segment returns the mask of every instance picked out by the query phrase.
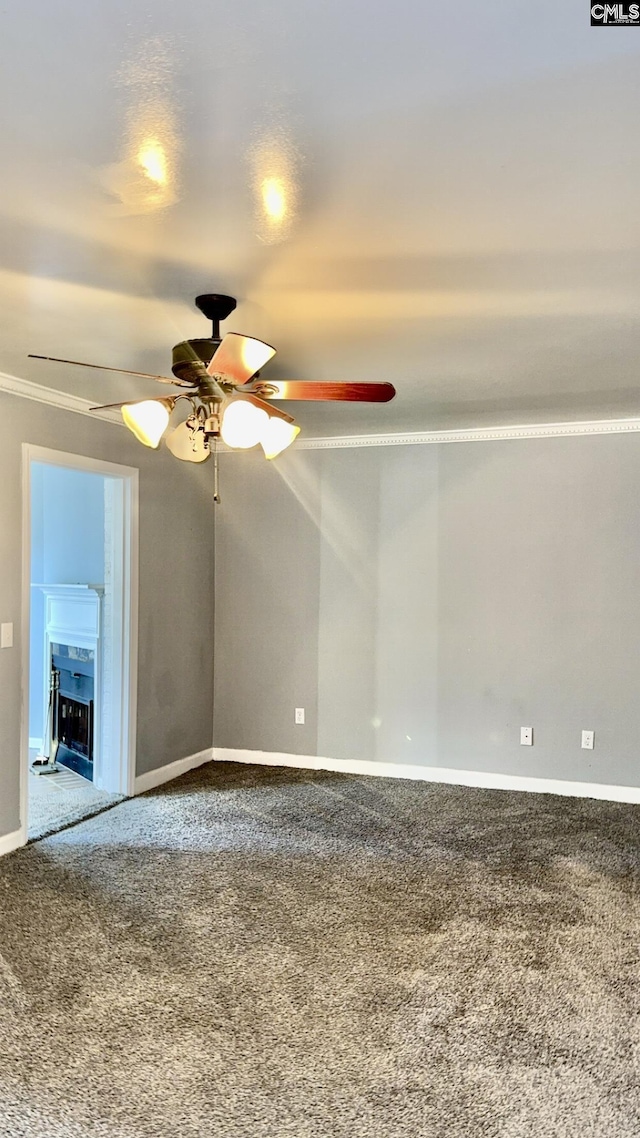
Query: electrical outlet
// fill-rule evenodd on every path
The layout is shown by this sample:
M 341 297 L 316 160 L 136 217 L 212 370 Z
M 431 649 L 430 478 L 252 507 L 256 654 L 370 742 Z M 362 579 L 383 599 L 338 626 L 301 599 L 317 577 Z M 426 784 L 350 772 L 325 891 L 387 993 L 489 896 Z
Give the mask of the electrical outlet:
M 594 750 L 594 739 L 595 733 L 591 730 L 582 730 L 582 740 L 581 745 L 582 749 Z
M 526 746 L 533 746 L 533 727 L 521 727 L 520 737 L 520 741 L 521 745 Z
M 295 708 L 295 725 L 305 725 L 305 708 Z
M 13 647 L 13 623 L 2 623 L 0 626 L 0 648 L 9 648 Z

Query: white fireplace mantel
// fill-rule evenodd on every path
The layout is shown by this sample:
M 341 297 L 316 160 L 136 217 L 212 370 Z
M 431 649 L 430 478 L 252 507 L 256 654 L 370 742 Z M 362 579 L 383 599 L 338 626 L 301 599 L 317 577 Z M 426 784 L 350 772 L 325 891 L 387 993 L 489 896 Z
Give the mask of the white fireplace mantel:
M 32 587 L 42 590 L 45 598 L 45 632 L 49 643 L 60 643 L 93 650 L 97 656 L 101 632 L 101 600 L 104 594 L 104 586 L 99 584 L 37 584 Z M 44 675 L 48 675 L 49 664 Z

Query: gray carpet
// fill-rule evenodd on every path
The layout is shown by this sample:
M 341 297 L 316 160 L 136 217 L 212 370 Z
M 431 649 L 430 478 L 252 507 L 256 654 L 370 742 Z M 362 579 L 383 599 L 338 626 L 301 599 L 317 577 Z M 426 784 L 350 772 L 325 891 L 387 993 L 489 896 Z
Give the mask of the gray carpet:
M 209 766 L 0 861 L 0 1134 L 14 1138 L 418 1138 L 521 1138 L 636 1138 L 640 1132 L 640 986 L 639 807 L 226 764 Z
M 30 840 L 35 840 L 56 832 L 63 827 L 98 813 L 114 803 L 123 800 L 123 795 L 113 795 L 99 789 L 75 773 L 62 768 L 59 773 L 36 776 L 30 773 L 28 783 L 28 831 Z

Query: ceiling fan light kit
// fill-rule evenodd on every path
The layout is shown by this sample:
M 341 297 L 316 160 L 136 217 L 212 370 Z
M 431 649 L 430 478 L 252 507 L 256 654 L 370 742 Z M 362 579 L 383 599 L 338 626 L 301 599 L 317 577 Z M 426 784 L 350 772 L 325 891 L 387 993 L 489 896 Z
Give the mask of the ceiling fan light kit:
M 276 457 L 292 443 L 300 432 L 300 427 L 292 421 L 288 422 L 276 417 L 270 417 L 265 429 L 259 441 L 266 459 L 272 459 Z
M 266 411 L 245 399 L 237 398 L 230 401 L 225 407 L 221 427 L 221 436 L 224 443 L 231 448 L 238 449 L 250 449 L 259 443 L 265 431 L 269 421 L 269 417 Z
M 212 323 L 212 337 L 185 340 L 172 348 L 172 378 L 45 356 L 29 357 L 147 377 L 182 389 L 175 395 L 99 406 L 90 410 L 119 408 L 126 425 L 143 445 L 157 449 L 163 436 L 171 453 L 181 461 L 202 462 L 215 452 L 219 437 L 230 448 L 244 450 L 260 444 L 267 459 L 273 459 L 294 442 L 301 430 L 292 417 L 272 404 L 270 400 L 387 402 L 395 396 L 395 389 L 390 383 L 281 381 L 272 383 L 259 378 L 260 371 L 276 354 L 274 348 L 260 340 L 231 332 L 221 337 L 219 325 L 236 307 L 236 299 L 220 294 L 204 294 L 196 298 L 196 305 Z M 173 430 L 168 431 L 172 412 L 180 399 L 187 399 L 191 406 L 190 416 Z M 216 487 L 215 500 L 219 501 Z
M 196 463 L 206 461 L 210 456 L 210 450 L 207 444 L 197 416 L 192 414 L 186 421 L 181 423 L 174 429 L 168 431 L 164 438 L 168 449 L 175 457 L 183 461 L 188 461 Z
M 121 411 L 124 422 L 140 442 L 149 447 L 156 449 L 169 424 L 171 413 L 175 404 L 175 399 L 169 398 L 148 400 L 123 405 Z

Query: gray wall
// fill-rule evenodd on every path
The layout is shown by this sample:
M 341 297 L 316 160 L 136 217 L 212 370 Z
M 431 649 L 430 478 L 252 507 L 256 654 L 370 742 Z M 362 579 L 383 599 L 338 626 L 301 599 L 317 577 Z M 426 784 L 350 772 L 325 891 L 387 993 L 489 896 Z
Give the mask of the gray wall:
M 141 446 L 125 428 L 0 393 L 0 621 L 14 621 L 14 648 L 0 651 L 0 835 L 19 828 L 21 657 L 21 442 L 26 442 L 140 468 L 140 573 L 137 768 L 138 775 L 211 745 L 211 719 L 213 612 L 213 519 L 212 476 L 209 462 L 201 467 L 176 461 L 165 449 L 155 452 Z
M 226 456 L 222 463 L 223 502 L 217 526 L 215 744 L 220 747 L 248 748 L 634 785 L 640 785 L 640 529 L 637 516 L 640 481 L 640 434 L 498 442 L 291 452 L 271 465 L 252 454 Z M 520 725 L 535 728 L 534 749 L 519 746 Z M 596 750 L 580 750 L 581 729 L 596 731 Z M 306 706 L 307 726 L 293 726 L 294 706 Z
M 221 461 L 221 501 L 216 514 L 216 588 L 222 588 L 221 604 L 216 603 L 216 640 L 220 637 L 222 647 L 215 654 L 214 728 L 218 722 L 220 745 L 308 753 L 315 751 L 317 732 L 317 685 L 320 564 L 320 533 L 314 521 L 267 462 L 252 453 L 241 456 L 224 456 Z M 306 706 L 307 725 L 293 727 L 293 707 Z M 301 491 L 314 498 L 318 489 L 311 483 Z M 292 468 L 298 471 L 295 455 Z

